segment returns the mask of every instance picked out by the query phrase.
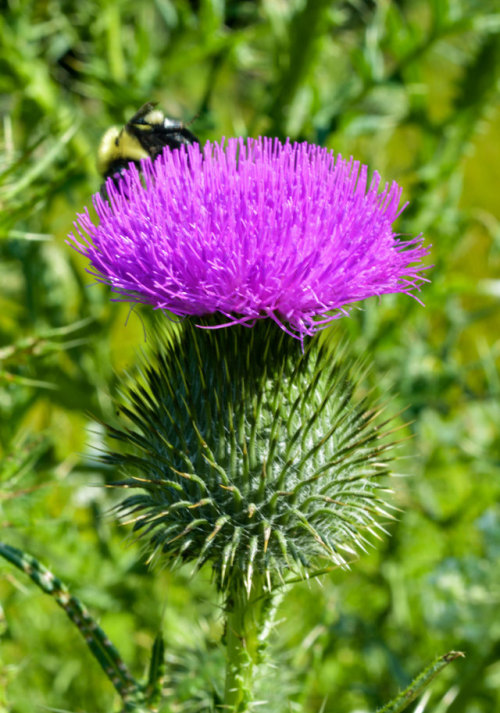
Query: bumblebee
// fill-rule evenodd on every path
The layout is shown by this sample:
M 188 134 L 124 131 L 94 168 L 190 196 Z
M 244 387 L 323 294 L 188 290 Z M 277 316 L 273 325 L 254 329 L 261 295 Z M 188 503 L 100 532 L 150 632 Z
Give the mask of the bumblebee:
M 170 149 L 177 149 L 184 145 L 187 146 L 199 143 L 198 139 L 182 122 L 165 117 L 162 111 L 156 108 L 157 104 L 150 101 L 141 107 L 122 129 L 111 127 L 104 135 L 99 146 L 97 166 L 99 171 L 105 180 L 110 177 L 116 182 L 132 162 L 138 165 L 141 159 L 148 158 L 155 160 L 167 145 Z M 105 196 L 105 183 L 101 188 L 101 193 Z

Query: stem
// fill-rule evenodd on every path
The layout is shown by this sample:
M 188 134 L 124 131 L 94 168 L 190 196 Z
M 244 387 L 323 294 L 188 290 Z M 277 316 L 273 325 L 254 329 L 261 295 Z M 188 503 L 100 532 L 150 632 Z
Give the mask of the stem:
M 267 591 L 263 578 L 254 575 L 250 592 L 248 592 L 243 581 L 236 582 L 230 591 L 226 605 L 226 677 L 224 703 L 223 708 L 229 713 L 245 713 L 250 710 L 253 699 L 253 683 L 256 666 L 261 662 L 263 645 L 269 631 L 274 609 L 275 598 Z

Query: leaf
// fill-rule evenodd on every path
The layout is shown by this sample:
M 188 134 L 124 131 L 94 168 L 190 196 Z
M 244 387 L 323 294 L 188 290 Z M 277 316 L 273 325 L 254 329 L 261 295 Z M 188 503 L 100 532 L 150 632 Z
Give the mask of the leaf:
M 4 543 L 0 542 L 0 555 L 30 577 L 35 584 L 43 591 L 53 597 L 59 606 L 63 608 L 70 621 L 78 628 L 91 652 L 121 697 L 125 700 L 132 702 L 135 694 L 137 694 L 138 704 L 141 691 L 139 684 L 132 677 L 118 652 L 99 625 L 92 617 L 84 605 L 73 595 L 69 591 L 65 584 L 49 570 L 33 557 L 18 549 Z
M 417 698 L 437 675 L 450 663 L 465 656 L 464 653 L 457 651 L 451 651 L 446 654 L 437 658 L 433 663 L 417 676 L 409 686 L 394 699 L 383 707 L 377 710 L 377 713 L 399 713 L 407 708 L 407 706 Z

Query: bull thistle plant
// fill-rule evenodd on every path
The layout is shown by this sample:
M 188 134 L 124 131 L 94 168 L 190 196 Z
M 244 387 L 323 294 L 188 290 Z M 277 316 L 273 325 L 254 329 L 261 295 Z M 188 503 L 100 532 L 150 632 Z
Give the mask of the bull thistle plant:
M 429 251 L 421 237 L 403 240 L 392 227 L 402 210 L 400 188 L 394 183 L 381 188 L 378 173 L 368 183 L 367 168 L 316 146 L 267 139 L 230 141 L 165 151 L 156 161 L 143 160 L 140 171 L 132 164 L 119 180 L 108 179 L 105 196 L 94 196 L 95 221 L 87 211 L 79 216 L 69 242 L 90 261 L 95 279 L 110 284 L 117 300 L 148 304 L 161 313 L 148 336 L 147 352 L 131 384 L 123 388 L 119 409 L 121 420 L 108 428 L 110 436 L 121 445 L 104 457 L 122 473 L 115 485 L 128 491 L 118 510 L 146 544 L 148 558 L 172 566 L 191 562 L 195 570 L 208 565 L 224 602 L 226 663 L 224 709 L 243 713 L 253 708 L 253 689 L 280 592 L 291 583 L 335 567 L 347 568 L 352 558 L 381 532 L 392 511 L 387 496 L 392 454 L 391 428 L 371 394 L 361 394 L 362 364 L 350 357 L 347 347 L 320 340 L 316 333 L 334 320 L 348 314 L 351 305 L 370 296 L 401 292 L 414 297 L 426 280 L 423 260 Z M 153 710 L 159 694 L 151 682 L 161 669 L 162 646 L 157 641 L 148 685 L 137 685 L 101 640 L 114 681 L 127 710 Z M 419 683 L 383 709 L 389 713 L 400 712 L 447 661 L 443 656 L 421 675 Z M 24 560 L 12 548 L 5 554 L 40 584 L 50 581 L 32 561 Z
M 118 186 L 108 179 L 108 200 L 95 196 L 96 225 L 86 213 L 79 217 L 72 244 L 91 261 L 94 277 L 111 285 L 118 299 L 144 303 L 186 319 L 175 330 L 155 329 L 151 352 L 120 408 L 127 424 L 109 431 L 125 447 L 106 456 L 125 476 L 115 485 L 132 491 L 119 508 L 148 543 L 151 559 L 211 566 L 217 588 L 225 598 L 227 666 L 224 705 L 233 711 L 246 712 L 252 704 L 252 683 L 272 617 L 276 593 L 292 576 L 307 577 L 319 564 L 343 567 L 389 516 L 385 496 L 391 444 L 369 398 L 356 399 L 360 368 L 344 351 L 319 346 L 317 338 L 306 339 L 337 317 L 347 314 L 347 305 L 370 296 L 394 292 L 414 293 L 424 281 L 422 259 L 428 252 L 420 237 L 405 241 L 394 234 L 392 224 L 400 212 L 401 189 L 394 183 L 380 191 L 378 174 L 367 183 L 367 168 L 315 146 L 268 140 L 233 140 L 223 143 L 166 152 L 159 160 L 142 164 L 142 176 L 134 165 Z

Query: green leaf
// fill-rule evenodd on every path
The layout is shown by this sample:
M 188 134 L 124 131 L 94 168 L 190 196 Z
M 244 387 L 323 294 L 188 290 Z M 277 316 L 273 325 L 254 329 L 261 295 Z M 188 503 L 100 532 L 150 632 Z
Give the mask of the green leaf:
M 450 663 L 465 656 L 462 652 L 452 651 L 444 655 L 439 657 L 415 678 L 410 685 L 393 700 L 381 708 L 377 709 L 377 713 L 401 713 L 412 702 L 419 696 L 437 675 Z

